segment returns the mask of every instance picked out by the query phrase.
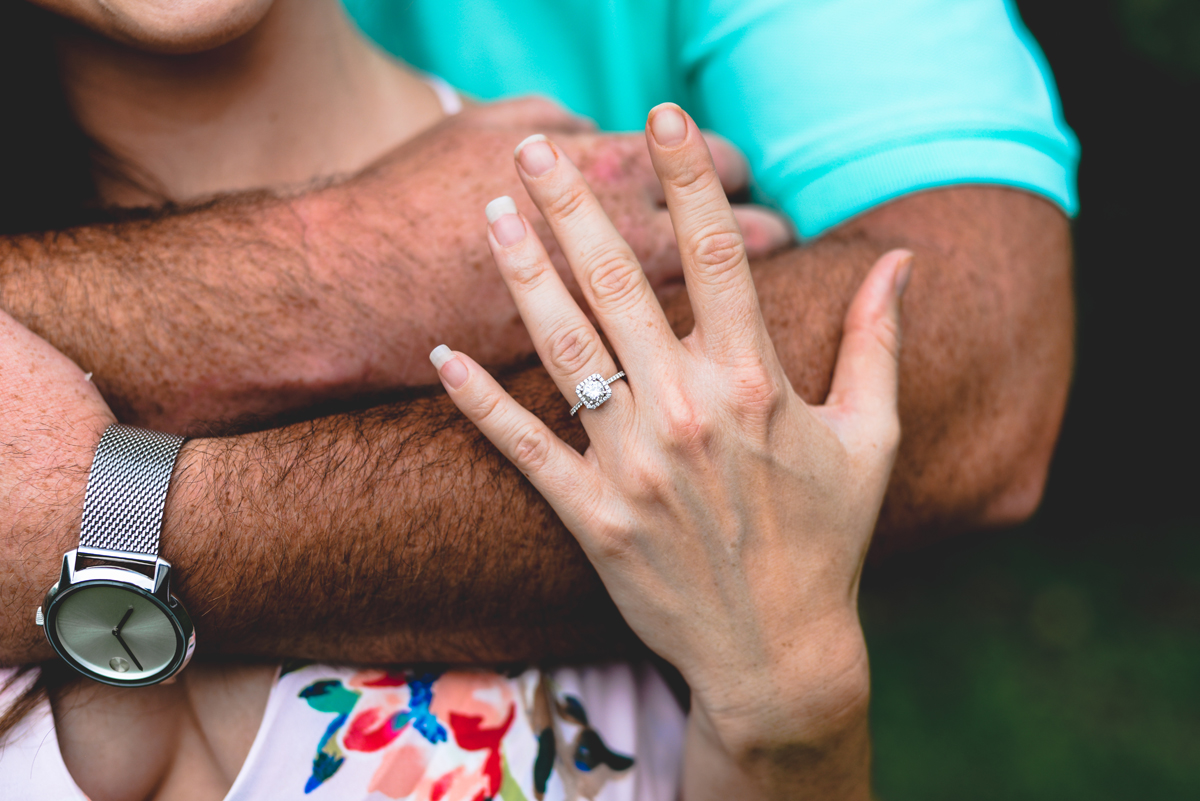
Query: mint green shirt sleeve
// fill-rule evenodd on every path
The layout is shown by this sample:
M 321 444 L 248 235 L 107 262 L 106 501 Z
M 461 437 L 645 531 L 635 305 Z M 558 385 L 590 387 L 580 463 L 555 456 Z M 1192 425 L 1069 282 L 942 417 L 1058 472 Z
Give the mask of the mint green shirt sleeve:
M 926 188 L 966 184 L 999 184 L 1022 188 L 1049 198 L 1070 215 L 1077 210 L 1076 181 L 1078 142 L 1063 120 L 1051 74 L 1037 45 L 1006 0 L 709 0 L 680 6 L 681 58 L 688 94 L 700 122 L 724 135 L 748 153 L 761 197 L 780 206 L 795 221 L 802 237 L 810 238 L 889 199 Z
M 1007 0 L 342 0 L 361 29 L 389 52 L 479 98 L 490 99 L 533 93 L 549 94 L 609 130 L 640 130 L 652 105 L 672 99 L 691 111 L 701 124 L 728 137 L 747 153 L 759 198 L 789 213 L 802 236 L 809 239 L 874 206 L 910 192 L 954 184 L 1003 184 L 1042 194 L 1073 215 L 1078 144 L 1063 121 L 1052 78 L 1039 49 Z

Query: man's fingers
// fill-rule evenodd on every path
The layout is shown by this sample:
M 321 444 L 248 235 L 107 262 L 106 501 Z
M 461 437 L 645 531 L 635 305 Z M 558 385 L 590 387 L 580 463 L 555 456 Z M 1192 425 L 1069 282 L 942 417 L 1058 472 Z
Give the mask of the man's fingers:
M 658 288 L 669 283 L 675 283 L 684 276 L 674 226 L 668 210 L 652 211 L 648 223 L 627 226 L 621 232 L 639 260 L 652 287 Z M 732 206 L 733 213 L 743 234 L 747 256 L 753 259 L 767 257 L 794 243 L 793 228 L 784 217 L 764 207 L 751 205 Z M 575 293 L 576 285 L 573 279 L 563 275 L 567 284 Z
M 725 138 L 713 132 L 703 130 L 702 135 L 706 142 L 723 189 L 727 195 L 736 195 L 747 190 L 749 182 L 749 164 L 743 153 Z
M 873 442 L 885 441 L 894 447 L 899 435 L 897 403 L 901 335 L 900 302 L 912 269 L 913 254 L 906 250 L 894 250 L 885 254 L 875 263 L 852 300 L 845 317 L 844 330 L 829 394 L 824 406 L 838 412 L 853 430 L 866 436 Z
M 483 121 L 496 127 L 548 129 L 573 133 L 590 133 L 597 129 L 596 123 L 589 118 L 576 114 L 552 99 L 540 96 L 529 96 L 472 107 L 471 112 L 477 121 Z
M 761 258 L 772 254 L 791 244 L 794 240 L 793 231 L 789 222 L 781 215 L 762 206 L 748 205 L 736 205 L 731 208 L 743 235 L 747 256 L 751 258 Z
M 689 294 L 696 321 L 696 333 L 706 349 L 723 353 L 762 353 L 771 347 L 765 332 L 741 232 L 717 175 L 705 142 L 693 120 L 676 105 L 668 103 L 651 110 L 647 124 L 646 139 L 673 220 Z
M 666 200 L 643 140 L 635 134 L 598 133 L 594 135 L 560 143 L 590 184 L 597 186 L 607 183 L 629 179 L 645 187 L 651 200 L 660 205 Z M 723 188 L 728 195 L 741 194 L 748 188 L 749 176 L 748 162 L 743 154 L 727 140 L 715 133 L 701 132 L 712 153 L 714 165 Z
M 467 356 L 440 344 L 429 356 L 453 402 L 481 431 L 534 485 L 551 504 L 569 526 L 579 518 L 579 510 L 590 507 L 598 482 L 593 465 L 554 434 L 543 422 L 513 399 L 490 374 Z
M 633 227 L 626 236 L 626 240 L 640 263 L 650 285 L 656 289 L 667 283 L 679 283 L 683 277 L 682 266 L 669 213 L 664 209 L 657 209 L 651 212 L 645 224 Z

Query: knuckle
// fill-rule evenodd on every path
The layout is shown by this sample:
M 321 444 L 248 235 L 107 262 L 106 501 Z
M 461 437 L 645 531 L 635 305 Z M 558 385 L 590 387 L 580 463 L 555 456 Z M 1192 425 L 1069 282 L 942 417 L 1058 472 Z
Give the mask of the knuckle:
M 865 337 L 869 341 L 873 341 L 894 360 L 898 361 L 900 356 L 902 334 L 897 322 L 887 315 L 862 320 L 847 320 L 845 335 L 857 335 Z
M 636 533 L 630 525 L 621 521 L 593 519 L 588 527 L 595 532 L 592 542 L 592 550 L 596 558 L 603 562 L 621 561 L 627 559 L 635 550 L 637 537 Z
M 517 101 L 521 106 L 524 111 L 531 113 L 537 113 L 549 116 L 557 112 L 562 112 L 562 107 L 545 96 L 539 95 L 532 95 L 521 98 Z
M 498 260 L 503 274 L 511 284 L 521 289 L 527 290 L 538 286 L 545 277 L 548 269 L 554 269 L 537 258 L 530 258 L 520 255 L 502 260 Z
M 697 194 L 707 194 L 719 188 L 719 179 L 712 164 L 705 160 L 686 158 L 680 160 L 674 164 L 669 179 L 670 184 L 677 193 L 685 197 Z
M 728 378 L 727 401 L 732 412 L 737 418 L 741 435 L 763 447 L 767 446 L 775 429 L 775 422 L 783 412 L 789 397 L 788 393 L 768 368 L 760 364 L 755 364 L 733 371 Z
M 673 451 L 686 454 L 698 454 L 707 451 L 715 437 L 715 426 L 709 414 L 697 403 L 685 393 L 675 393 L 675 399 L 665 407 L 664 434 L 667 446 Z
M 525 472 L 540 472 L 549 461 L 552 453 L 550 441 L 545 432 L 532 427 L 527 427 L 516 435 L 512 449 L 513 461 Z
M 765 365 L 759 364 L 739 369 L 730 379 L 730 391 L 740 414 L 758 417 L 771 417 L 778 411 L 787 397 L 785 392 Z
M 720 276 L 729 274 L 741 266 L 745 258 L 745 248 L 743 236 L 735 230 L 731 230 L 724 226 L 715 225 L 710 228 L 699 232 L 690 253 L 693 260 L 708 276 Z
M 478 425 L 484 426 L 503 414 L 507 398 L 501 393 L 490 389 L 481 394 L 476 400 L 474 406 L 475 418 Z
M 587 202 L 589 195 L 589 189 L 577 182 L 572 182 L 571 184 L 552 196 L 546 199 L 544 213 L 546 217 L 561 220 L 568 220 L 581 214 Z
M 641 269 L 635 260 L 626 253 L 608 250 L 595 256 L 592 263 L 586 269 L 594 296 L 597 302 L 611 308 L 636 297 L 643 279 Z
M 623 493 L 637 504 L 657 504 L 669 496 L 672 484 L 669 471 L 661 460 L 647 455 L 630 457 L 622 462 Z
M 599 344 L 597 338 L 583 326 L 576 325 L 562 328 L 552 333 L 547 343 L 547 354 L 553 368 L 563 374 L 570 375 L 580 373 L 596 365 L 599 352 Z
M 885 314 L 874 327 L 874 335 L 879 343 L 895 361 L 899 362 L 902 337 L 901 331 L 897 322 Z

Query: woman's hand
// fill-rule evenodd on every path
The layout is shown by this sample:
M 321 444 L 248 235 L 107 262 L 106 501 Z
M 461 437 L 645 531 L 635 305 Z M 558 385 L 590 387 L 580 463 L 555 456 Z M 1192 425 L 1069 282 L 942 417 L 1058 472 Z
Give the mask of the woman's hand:
M 42 563 L 31 557 L 29 543 L 49 537 L 62 540 L 60 553 L 72 548 L 77 540 L 87 480 L 95 449 L 105 428 L 116 420 L 96 388 L 72 361 L 0 310 L 0 520 L 5 521 L 0 550 L 0 607 L 17 615 L 27 615 L 29 644 L 21 653 L 40 652 L 51 653 L 39 629 L 33 625 L 34 611 L 43 598 L 29 595 L 30 571 L 44 573 L 43 580 L 32 583 L 43 592 L 57 579 L 61 562 Z M 13 663 L 6 653 L 0 653 L 0 666 Z
M 831 391 L 825 406 L 808 406 L 793 392 L 764 327 L 741 236 L 698 128 L 675 105 L 665 104 L 650 113 L 646 140 L 670 208 L 696 324 L 682 341 L 673 334 L 640 267 L 569 160 L 547 140 L 528 139 L 517 152 L 518 173 L 558 241 L 590 308 L 629 377 L 611 384 L 612 397 L 600 407 L 578 412 L 592 444 L 581 456 L 517 403 L 471 358 L 439 347 L 431 356 L 452 399 L 545 496 L 578 539 L 626 620 L 645 643 L 680 669 L 693 691 L 685 797 L 792 797 L 802 789 L 845 796 L 867 792 L 867 660 L 856 608 L 859 575 L 898 445 L 897 389 L 900 297 L 908 280 L 912 254 L 894 250 L 876 263 L 850 306 Z M 544 365 L 572 406 L 576 387 L 588 375 L 613 376 L 619 369 L 603 341 L 564 287 L 533 230 L 507 198 L 489 205 L 489 244 Z

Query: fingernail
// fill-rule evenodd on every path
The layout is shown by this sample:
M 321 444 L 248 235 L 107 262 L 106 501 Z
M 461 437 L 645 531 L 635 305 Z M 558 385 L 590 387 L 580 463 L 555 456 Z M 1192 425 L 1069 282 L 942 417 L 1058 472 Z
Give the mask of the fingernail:
M 894 288 L 897 298 L 902 297 L 908 285 L 911 275 L 914 256 L 911 252 L 907 252 L 901 259 L 896 269 L 894 281 Z
M 486 210 L 487 219 L 492 229 L 493 234 L 498 242 L 505 247 L 516 244 L 524 239 L 526 232 L 524 223 L 518 215 L 514 201 L 508 196 L 501 196 L 488 203 Z
M 547 173 L 555 166 L 557 159 L 556 153 L 544 135 L 535 134 L 522 141 L 515 149 L 514 155 L 525 172 L 532 177 L 538 177 Z
M 468 371 L 466 367 L 445 344 L 440 344 L 430 354 L 430 360 L 438 371 L 444 381 L 456 390 L 464 384 L 468 376 Z
M 687 121 L 676 104 L 667 103 L 659 106 L 652 110 L 650 122 L 651 131 L 657 143 L 662 146 L 669 147 L 677 145 L 685 139 L 687 134 Z

